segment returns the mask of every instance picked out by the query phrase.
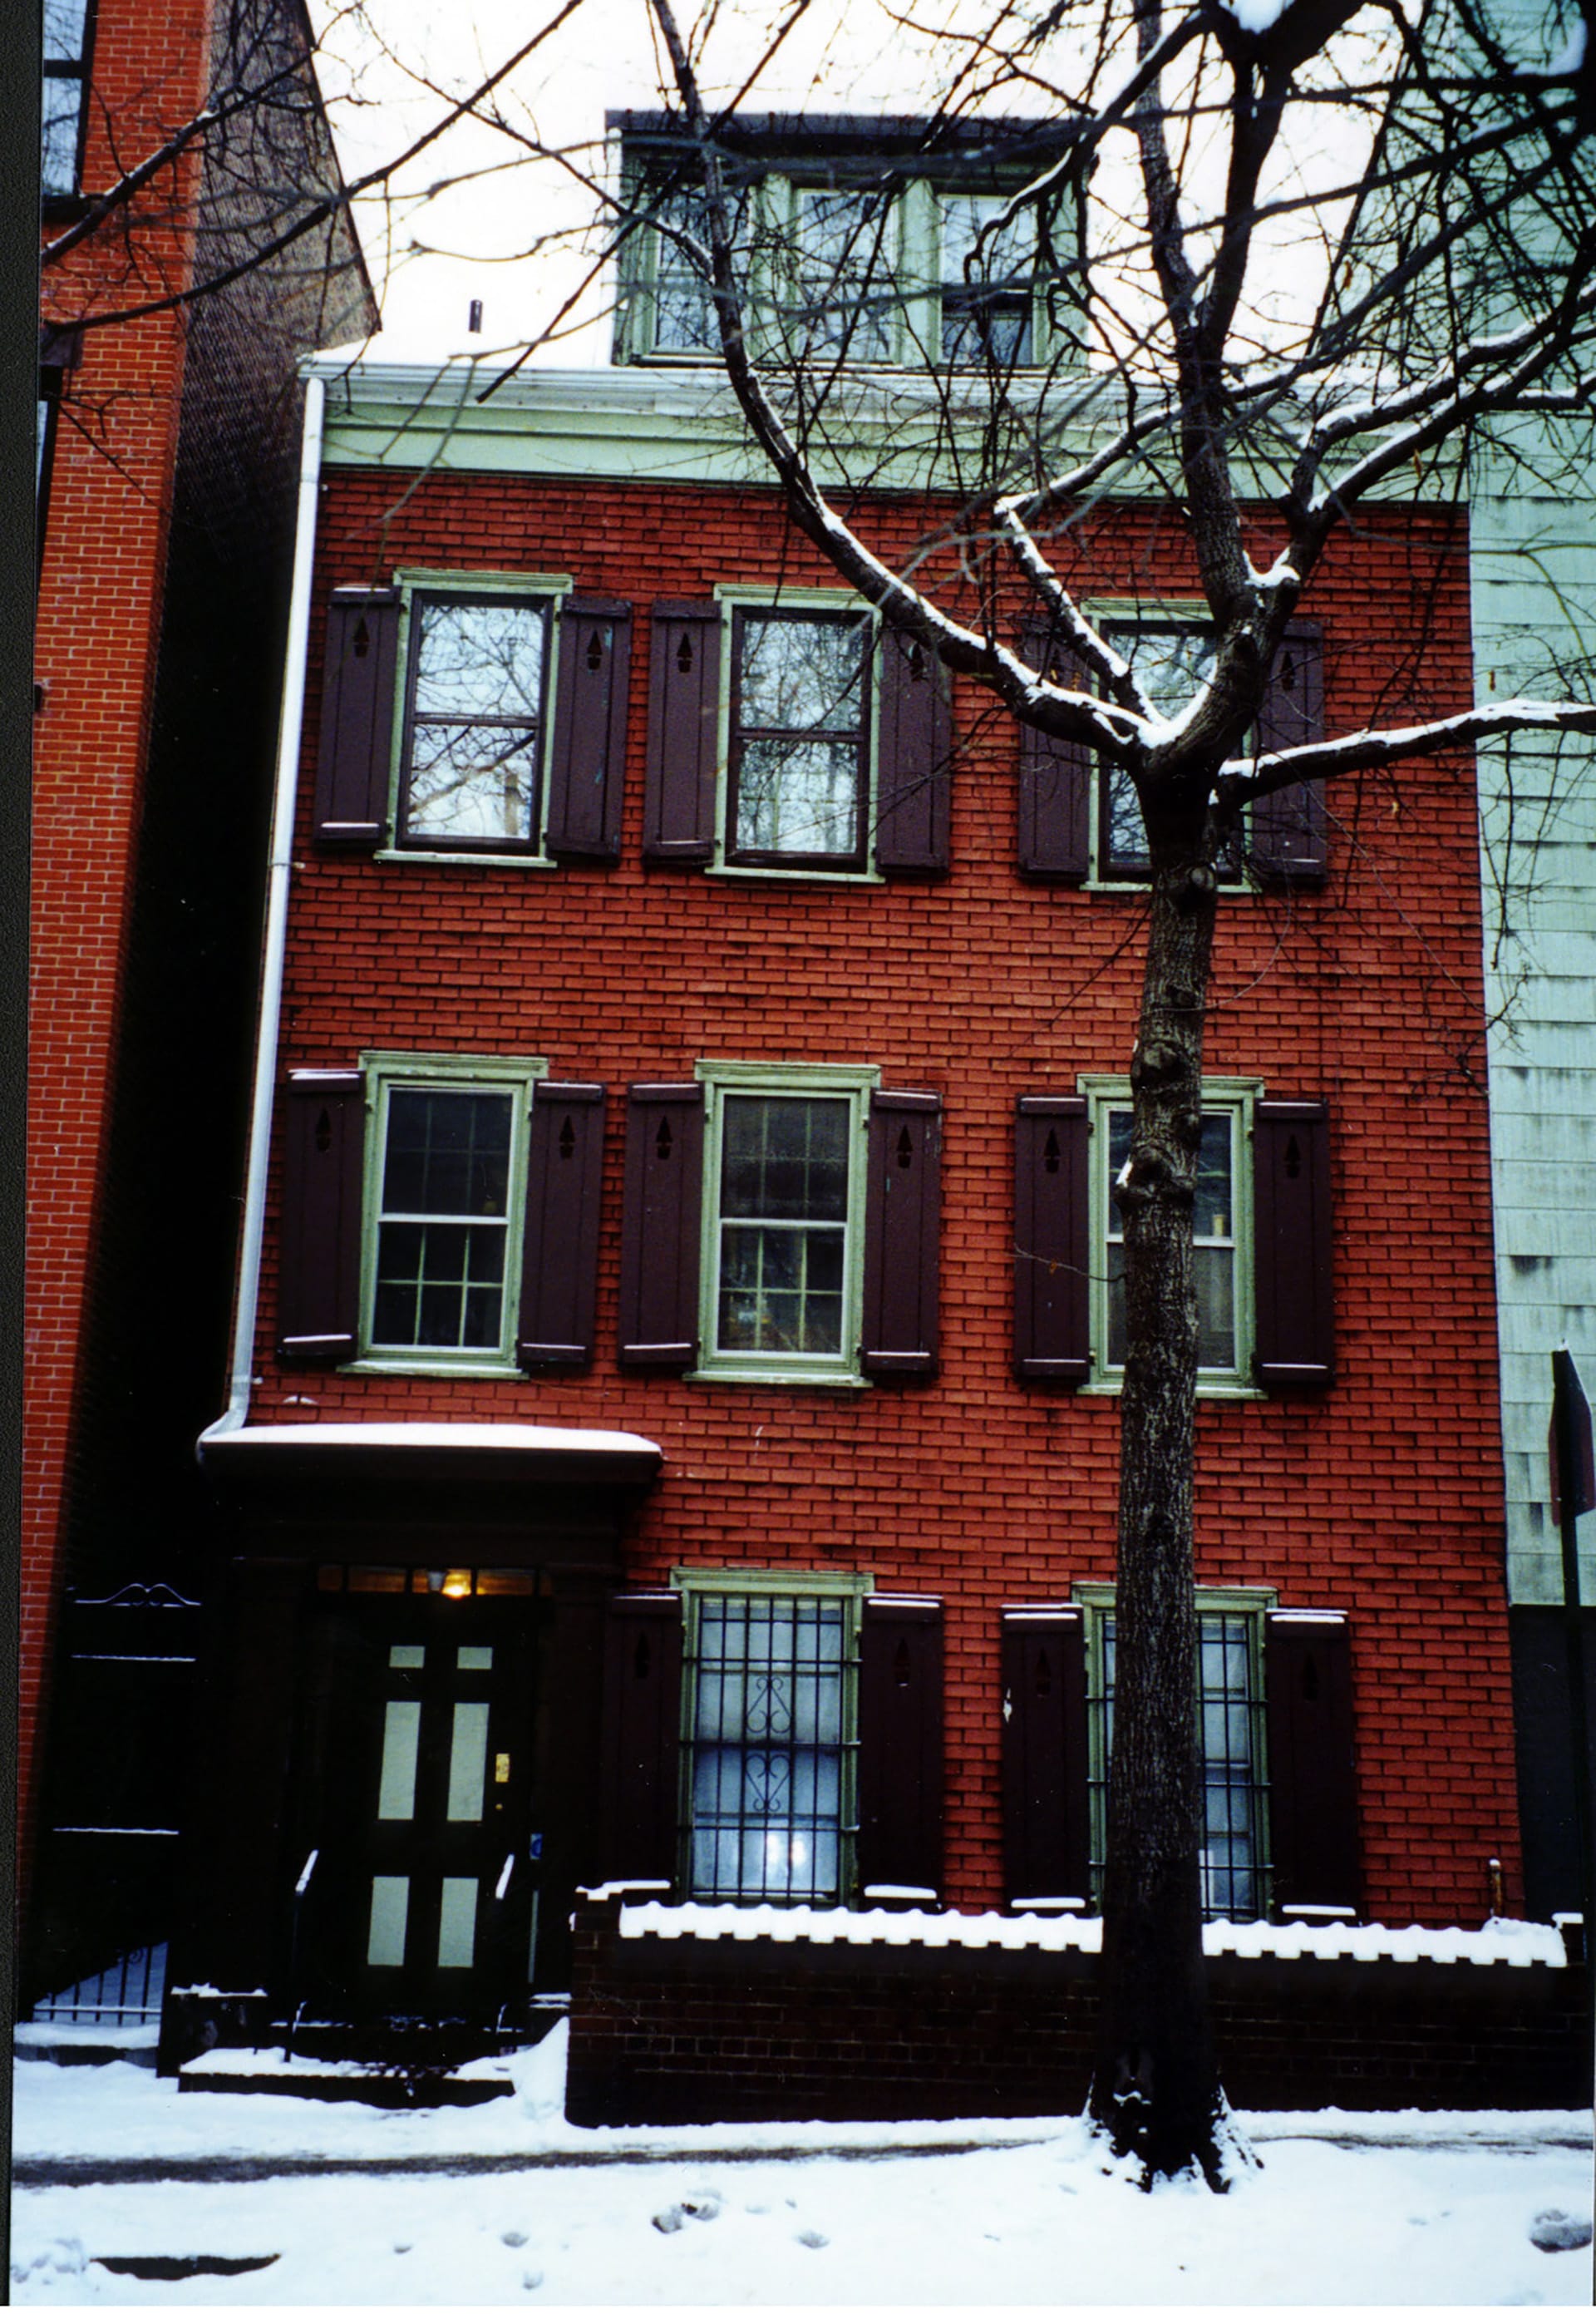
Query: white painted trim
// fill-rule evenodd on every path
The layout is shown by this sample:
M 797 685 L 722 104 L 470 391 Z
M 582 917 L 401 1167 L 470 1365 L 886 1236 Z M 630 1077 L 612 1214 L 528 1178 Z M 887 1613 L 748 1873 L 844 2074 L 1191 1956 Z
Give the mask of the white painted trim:
M 323 442 L 326 390 L 322 375 L 307 371 L 281 717 L 279 726 L 256 1047 L 255 1073 L 235 1300 L 229 1396 L 225 1411 L 200 1435 L 197 1453 L 212 1439 L 241 1429 L 247 1419 L 252 1382 L 254 1343 L 286 953 L 286 937 L 308 650 L 310 602 Z

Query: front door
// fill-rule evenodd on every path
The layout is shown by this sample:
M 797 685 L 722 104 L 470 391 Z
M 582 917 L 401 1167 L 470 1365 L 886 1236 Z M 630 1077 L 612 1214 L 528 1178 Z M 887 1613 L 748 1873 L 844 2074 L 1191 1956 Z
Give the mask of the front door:
M 491 2020 L 504 2005 L 526 1992 L 536 1939 L 539 1838 L 529 1830 L 533 1718 L 531 1618 L 508 1604 L 414 1597 L 348 1604 L 332 1619 L 329 1705 L 316 1767 L 325 1854 L 317 1859 L 322 1888 L 310 1921 L 304 1972 L 313 2001 L 357 2015 Z

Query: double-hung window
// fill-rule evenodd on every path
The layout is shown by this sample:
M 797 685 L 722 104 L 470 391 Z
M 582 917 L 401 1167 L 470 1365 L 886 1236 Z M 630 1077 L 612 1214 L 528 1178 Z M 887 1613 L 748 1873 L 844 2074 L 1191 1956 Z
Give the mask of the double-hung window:
M 410 595 L 407 693 L 400 764 L 397 842 L 401 847 L 465 852 L 536 850 L 542 831 L 542 765 L 550 621 L 548 599 L 508 592 L 432 591 L 419 586 Z
M 852 363 L 884 365 L 895 359 L 899 285 L 895 247 L 898 224 L 896 206 L 884 193 L 799 185 L 791 189 L 795 301 L 788 334 L 789 354 L 797 358 L 833 356 Z
M 383 1365 L 504 1371 L 513 1365 L 525 1184 L 526 1125 L 532 1085 L 542 1064 L 373 1055 L 366 1065 L 375 1126 L 368 1139 L 363 1356 Z
M 1203 1911 L 1206 1919 L 1253 1920 L 1264 1917 L 1269 1906 L 1269 1869 L 1263 1644 L 1265 1612 L 1274 1594 L 1199 1591 L 1195 1694 L 1203 1761 L 1204 1815 L 1201 1871 Z M 1090 1758 L 1089 1789 L 1092 1888 L 1100 1903 L 1113 1744 L 1117 1634 L 1112 1592 L 1082 1585 L 1077 1594 L 1086 1607 Z
M 738 608 L 733 614 L 734 678 L 731 701 L 725 857 L 735 864 L 862 870 L 866 864 L 869 778 L 871 628 L 868 616 L 855 613 Z
M 708 1094 L 701 1371 L 786 1379 L 848 1380 L 857 1375 L 861 1274 L 862 1168 L 866 1102 L 874 1071 L 795 1065 L 780 1071 L 729 1064 L 705 1064 L 700 1073 Z
M 1198 1312 L 1199 1385 L 1211 1391 L 1248 1388 L 1251 1375 L 1252 1314 L 1247 1284 L 1251 1275 L 1251 1113 L 1257 1087 L 1254 1082 L 1204 1081 L 1203 1114 L 1196 1162 L 1193 1270 Z M 1095 1277 L 1094 1373 L 1098 1381 L 1117 1382 L 1126 1361 L 1126 1326 L 1123 1223 L 1115 1197 L 1115 1184 L 1130 1154 L 1133 1120 L 1129 1087 L 1122 1081 L 1090 1081 L 1085 1087 L 1092 1104 L 1093 1199 L 1103 1259 Z
M 683 1717 L 684 1887 L 695 1900 L 834 1904 L 847 1900 L 853 1881 L 854 1768 L 861 1580 L 822 1577 L 739 1578 L 712 1574 L 683 1579 L 688 1610 Z
M 1154 711 L 1171 720 L 1184 712 L 1192 700 L 1211 683 L 1217 651 L 1210 629 L 1195 623 L 1108 625 L 1106 637 L 1130 663 Z M 1097 841 L 1098 874 L 1106 879 L 1147 880 L 1151 870 L 1140 803 L 1129 774 L 1115 766 L 1105 765 L 1098 782 Z
M 1035 289 L 1035 224 L 1028 210 L 1004 225 L 999 223 L 1009 205 L 1005 195 L 934 191 L 939 254 L 940 351 L 943 362 L 958 367 L 990 362 L 1002 368 L 1026 366 L 1033 360 L 1033 303 Z
M 41 108 L 41 196 L 47 201 L 66 199 L 77 193 L 79 184 L 89 22 L 89 0 L 44 0 Z

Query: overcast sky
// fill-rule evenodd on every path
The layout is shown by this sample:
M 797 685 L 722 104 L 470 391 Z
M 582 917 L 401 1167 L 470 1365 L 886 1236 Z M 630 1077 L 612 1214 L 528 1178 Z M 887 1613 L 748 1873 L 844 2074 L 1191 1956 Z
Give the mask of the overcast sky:
M 432 149 L 403 181 L 412 190 L 458 177 L 455 188 L 425 203 L 362 204 L 360 230 L 384 305 L 384 352 L 417 358 L 520 345 L 542 328 L 580 283 L 584 266 L 572 240 L 592 212 L 591 196 L 560 163 L 527 160 L 506 137 L 467 122 Z M 313 0 L 327 48 L 322 75 L 347 176 L 354 178 L 401 151 L 446 108 L 418 83 L 419 74 L 456 95 L 478 84 L 559 11 L 560 0 L 367 0 L 369 19 L 392 57 L 376 50 L 341 8 Z M 605 109 L 658 102 L 661 84 L 648 0 L 580 0 L 574 12 L 514 76 L 506 102 L 511 119 L 541 144 L 569 152 L 577 169 L 601 160 Z M 752 106 L 830 110 L 914 110 L 933 81 L 932 44 L 894 23 L 878 0 L 816 0 L 747 100 Z M 762 57 L 782 11 L 774 0 L 734 0 L 719 13 L 707 52 L 706 94 L 730 96 Z M 541 358 L 589 367 L 609 361 L 608 299 L 596 289 L 583 298 L 575 331 L 547 348 Z M 936 0 L 918 19 L 928 26 L 973 15 L 970 0 Z M 481 337 L 467 337 L 468 307 L 478 297 L 485 309 Z

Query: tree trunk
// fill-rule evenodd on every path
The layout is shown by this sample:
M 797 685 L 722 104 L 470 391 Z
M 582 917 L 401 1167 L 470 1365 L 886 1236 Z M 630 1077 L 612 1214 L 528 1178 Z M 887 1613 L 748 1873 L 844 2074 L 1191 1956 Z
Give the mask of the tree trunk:
M 1198 1338 L 1192 1250 L 1195 1168 L 1200 1141 L 1204 1014 L 1216 908 L 1215 879 L 1200 841 L 1162 845 L 1150 829 L 1154 873 L 1142 1010 L 1132 1073 L 1133 1120 L 1130 1158 L 1115 1186 L 1125 1244 L 1126 1352 L 1122 1402 L 1115 1700 L 1103 1917 L 1099 2040 L 1089 2109 L 1119 2151 L 1143 2162 L 1144 2180 L 1199 2167 L 1212 2186 L 1223 2185 L 1219 2140 L 1223 2103 L 1207 2024 L 1199 1865 L 1203 1817 L 1202 1759 L 1196 1713 L 1192 1471 Z

